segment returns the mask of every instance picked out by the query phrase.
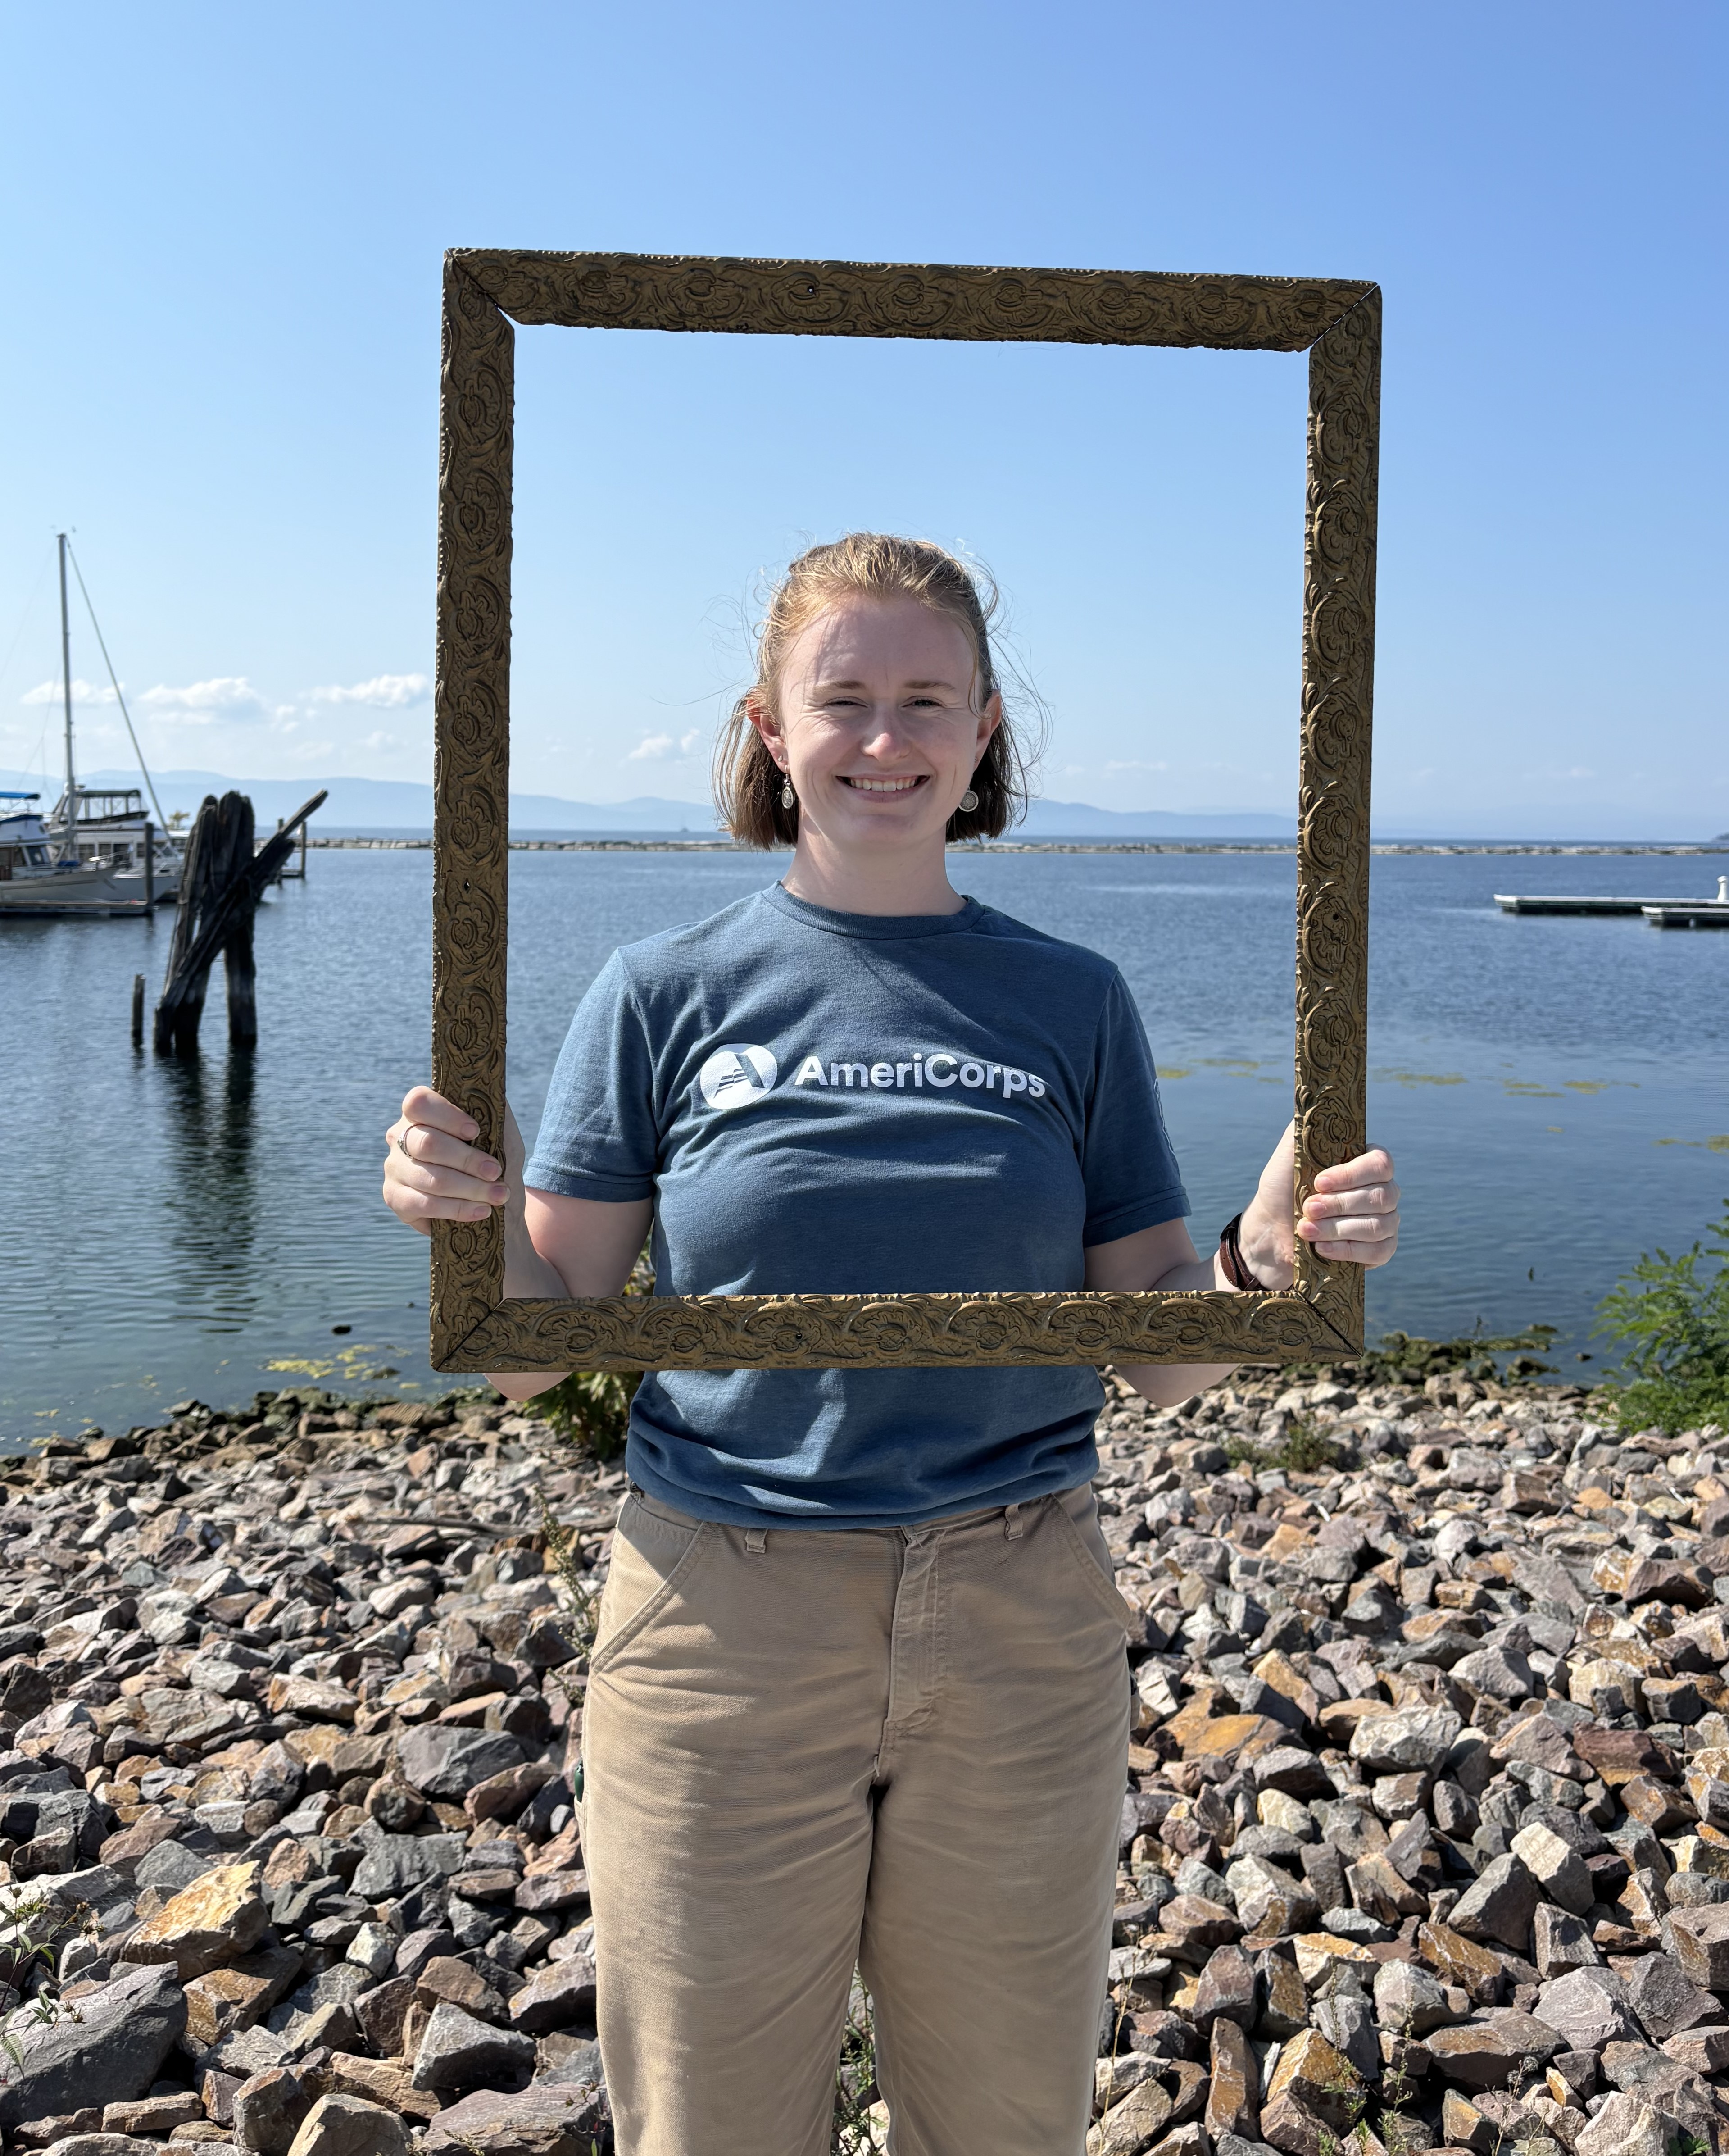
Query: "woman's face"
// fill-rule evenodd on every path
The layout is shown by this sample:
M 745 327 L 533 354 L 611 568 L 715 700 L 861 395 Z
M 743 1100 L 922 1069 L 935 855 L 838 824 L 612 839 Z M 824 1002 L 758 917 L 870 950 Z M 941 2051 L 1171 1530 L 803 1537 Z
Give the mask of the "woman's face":
M 994 692 L 981 709 L 974 702 L 976 667 L 970 640 L 958 624 L 910 598 L 860 598 L 838 603 L 805 626 L 785 654 L 775 714 L 752 700 L 750 715 L 778 766 L 789 775 L 800 803 L 800 821 L 838 846 L 939 842 L 1000 719 L 1000 699 Z

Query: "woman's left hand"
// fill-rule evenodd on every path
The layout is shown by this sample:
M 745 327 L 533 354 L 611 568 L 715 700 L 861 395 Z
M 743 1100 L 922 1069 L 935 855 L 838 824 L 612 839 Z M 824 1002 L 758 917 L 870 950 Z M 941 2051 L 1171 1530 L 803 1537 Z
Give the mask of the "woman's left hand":
M 1388 1262 L 1398 1246 L 1399 1195 L 1390 1154 L 1378 1147 L 1342 1164 L 1320 1171 L 1300 1215 L 1294 1214 L 1295 1123 L 1289 1125 L 1261 1176 L 1255 1198 L 1243 1216 L 1239 1237 L 1245 1260 L 1254 1275 L 1270 1287 L 1286 1287 L 1294 1276 L 1295 1241 L 1298 1237 L 1311 1243 L 1321 1258 L 1375 1267 Z

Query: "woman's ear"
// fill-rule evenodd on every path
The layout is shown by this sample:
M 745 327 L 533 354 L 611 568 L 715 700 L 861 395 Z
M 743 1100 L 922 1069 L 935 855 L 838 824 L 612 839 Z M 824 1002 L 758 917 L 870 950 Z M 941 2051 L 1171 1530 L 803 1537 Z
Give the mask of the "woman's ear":
M 746 716 L 777 767 L 784 771 L 788 767 L 788 755 L 779 721 L 759 691 L 753 690 L 747 694 L 746 700 Z
M 1003 706 L 1000 692 L 993 691 L 980 712 L 976 738 L 976 760 L 981 759 L 1002 721 Z

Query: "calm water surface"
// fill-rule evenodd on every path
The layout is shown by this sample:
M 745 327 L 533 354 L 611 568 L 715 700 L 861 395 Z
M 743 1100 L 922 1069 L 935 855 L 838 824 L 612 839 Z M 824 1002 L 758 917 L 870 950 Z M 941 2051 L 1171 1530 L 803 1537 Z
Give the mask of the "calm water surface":
M 220 985 L 213 986 L 201 1060 L 178 1065 L 131 1048 L 127 1018 L 134 972 L 157 992 L 172 921 L 0 922 L 0 1039 L 8 1168 L 0 1258 L 0 1442 L 95 1422 L 121 1429 L 191 1394 L 221 1404 L 283 1383 L 427 1387 L 425 1245 L 393 1223 L 377 1200 L 382 1132 L 404 1088 L 428 1069 L 430 858 L 425 852 L 316 852 L 307 881 L 273 892 L 257 923 L 260 1045 L 254 1058 L 228 1057 Z M 1653 931 L 1639 919 L 1510 918 L 1492 906 L 1496 888 L 1699 896 L 1715 888 L 1715 858 L 1378 856 L 1373 867 L 1370 1128 L 1398 1157 L 1408 1227 L 1398 1264 L 1371 1281 L 1369 1327 L 1440 1335 L 1556 1323 L 1567 1362 L 1583 1348 L 1597 1298 L 1641 1249 L 1691 1243 L 1729 1193 L 1729 934 Z M 1245 1198 L 1290 1111 L 1294 863 L 1290 856 L 1008 855 L 957 859 L 962 888 L 1047 931 L 1103 950 L 1121 964 L 1146 1015 L 1203 1245 Z M 770 880 L 778 865 L 761 856 L 605 853 L 512 855 L 510 1090 L 530 1140 L 571 1008 L 616 944 L 700 916 Z

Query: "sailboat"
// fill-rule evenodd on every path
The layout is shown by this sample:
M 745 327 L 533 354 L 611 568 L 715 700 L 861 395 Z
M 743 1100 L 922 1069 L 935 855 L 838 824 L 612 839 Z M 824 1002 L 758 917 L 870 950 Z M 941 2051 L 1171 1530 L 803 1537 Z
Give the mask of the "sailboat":
M 185 852 L 163 817 L 93 609 L 90 616 L 155 814 L 146 814 L 143 788 L 87 788 L 76 782 L 67 579 L 69 537 L 58 534 L 64 726 L 64 788 L 46 818 L 31 805 L 41 798 L 38 793 L 0 793 L 0 916 L 83 916 L 109 917 L 141 916 L 177 896 Z M 88 607 L 90 598 L 74 556 L 72 563 Z

